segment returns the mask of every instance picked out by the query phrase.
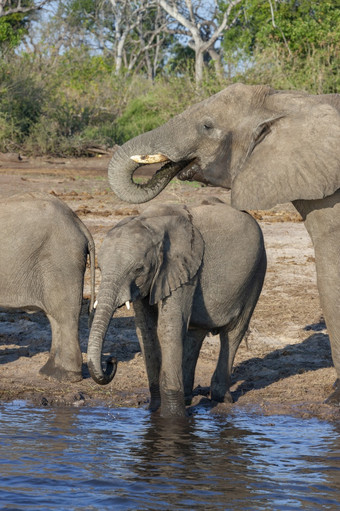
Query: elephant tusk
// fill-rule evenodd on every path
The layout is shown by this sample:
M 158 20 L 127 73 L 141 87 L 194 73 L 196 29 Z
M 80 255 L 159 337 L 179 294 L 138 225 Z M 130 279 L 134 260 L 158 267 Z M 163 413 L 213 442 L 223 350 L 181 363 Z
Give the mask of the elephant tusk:
M 93 308 L 96 309 L 98 304 L 98 300 L 97 299 L 94 303 Z
M 160 154 L 146 155 L 134 155 L 130 157 L 134 162 L 141 164 L 152 164 L 157 163 L 166 162 L 170 161 L 169 158 L 164 155 L 159 153 Z
M 130 310 L 130 301 L 126 301 L 125 304 L 127 309 Z

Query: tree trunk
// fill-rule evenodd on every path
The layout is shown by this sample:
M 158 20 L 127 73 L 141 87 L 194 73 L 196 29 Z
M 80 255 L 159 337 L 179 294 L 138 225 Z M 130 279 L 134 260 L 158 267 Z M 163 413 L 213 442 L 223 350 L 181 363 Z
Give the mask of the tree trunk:
M 203 63 L 204 65 L 203 57 L 203 53 L 200 48 L 199 49 L 195 49 L 195 81 L 197 86 L 201 84 L 203 80 Z

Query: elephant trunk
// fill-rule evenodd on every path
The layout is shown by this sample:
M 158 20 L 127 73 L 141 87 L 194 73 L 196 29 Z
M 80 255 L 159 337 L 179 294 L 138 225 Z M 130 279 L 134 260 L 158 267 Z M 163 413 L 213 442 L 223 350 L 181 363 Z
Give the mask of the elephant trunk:
M 95 382 L 101 385 L 105 385 L 111 382 L 115 375 L 117 368 L 117 361 L 114 357 L 109 357 L 106 362 L 106 366 L 105 371 L 103 371 L 101 359 L 102 355 L 103 344 L 108 327 L 113 314 L 116 308 L 116 298 L 115 293 L 112 289 L 112 285 L 111 281 L 106 283 L 102 282 L 98 297 L 98 305 L 93 320 L 89 337 L 87 355 L 88 368 L 91 376 Z
M 173 134 L 172 119 L 163 126 L 138 136 L 122 145 L 115 153 L 109 164 L 108 173 L 108 177 L 111 188 L 118 197 L 123 200 L 132 203 L 141 203 L 146 202 L 152 199 L 162 191 L 174 176 L 190 163 L 190 159 L 184 159 L 175 144 L 169 141 Z M 132 160 L 131 157 L 137 155 L 154 155 L 156 153 L 162 157 L 160 161 L 169 161 L 165 165 L 152 176 L 150 180 L 143 184 L 137 184 L 133 179 L 133 175 L 140 164 Z

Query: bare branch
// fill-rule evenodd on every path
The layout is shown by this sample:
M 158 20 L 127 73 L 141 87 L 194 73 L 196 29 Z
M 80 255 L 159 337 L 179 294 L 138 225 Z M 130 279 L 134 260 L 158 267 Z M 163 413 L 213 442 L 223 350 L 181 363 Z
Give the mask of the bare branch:
M 278 29 L 281 33 L 284 43 L 290 56 L 292 56 L 291 52 L 289 47 L 285 36 L 281 28 L 277 26 L 275 21 L 273 5 L 271 0 L 268 0 L 270 7 L 272 23 L 273 28 L 274 28 Z
M 205 45 L 204 50 L 205 51 L 212 47 L 224 31 L 229 29 L 236 23 L 239 12 L 238 12 L 234 18 L 231 23 L 228 24 L 229 17 L 232 9 L 234 7 L 242 2 L 242 0 L 235 0 L 229 4 L 228 8 L 225 12 L 223 18 L 223 19 L 220 25 L 215 31 L 211 38 L 207 41 Z
M 236 14 L 231 22 L 229 20 L 232 10 L 244 0 L 233 0 L 229 2 L 223 16 L 222 20 L 219 24 L 215 21 L 217 16 L 217 4 L 215 1 L 215 7 L 211 15 L 209 20 L 203 19 L 198 10 L 202 5 L 199 1 L 195 10 L 193 0 L 185 0 L 185 7 L 187 8 L 182 11 L 186 13 L 187 17 L 179 11 L 179 5 L 183 2 L 177 2 L 174 0 L 157 0 L 158 4 L 175 20 L 186 30 L 176 28 L 175 32 L 178 34 L 185 34 L 193 39 L 188 41 L 188 46 L 192 48 L 195 52 L 195 67 L 196 83 L 201 82 L 203 75 L 203 54 L 212 49 L 217 40 L 220 38 L 224 31 L 232 27 L 236 22 L 239 13 Z M 209 34 L 213 31 L 212 35 Z M 215 51 L 214 55 L 217 55 Z
M 186 19 L 184 15 L 179 12 L 175 3 L 173 1 L 170 5 L 166 0 L 158 0 L 159 5 L 173 18 L 186 28 L 191 34 L 193 38 L 199 38 L 199 31 L 195 24 L 189 20 Z
M 0 17 L 2 17 L 17 13 L 24 13 L 39 10 L 47 3 L 51 0 L 42 0 L 29 6 L 21 6 L 21 0 L 0 0 Z

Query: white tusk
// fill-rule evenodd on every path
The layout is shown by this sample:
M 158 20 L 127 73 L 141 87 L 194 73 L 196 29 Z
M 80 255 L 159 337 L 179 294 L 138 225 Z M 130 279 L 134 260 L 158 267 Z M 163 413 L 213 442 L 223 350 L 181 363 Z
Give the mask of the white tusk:
M 126 301 L 125 304 L 127 309 L 130 310 L 130 301 Z
M 98 300 L 97 299 L 94 303 L 93 308 L 95 309 L 96 308 L 98 304 Z
M 134 155 L 130 157 L 131 159 L 137 163 L 142 164 L 149 164 L 165 162 L 170 161 L 169 158 L 164 155 L 159 153 L 160 154 L 146 155 Z

